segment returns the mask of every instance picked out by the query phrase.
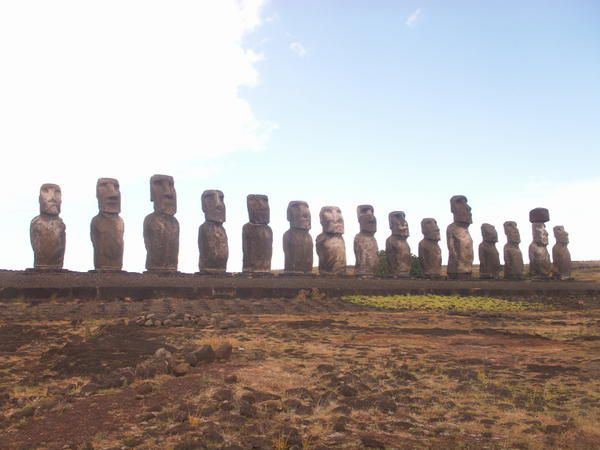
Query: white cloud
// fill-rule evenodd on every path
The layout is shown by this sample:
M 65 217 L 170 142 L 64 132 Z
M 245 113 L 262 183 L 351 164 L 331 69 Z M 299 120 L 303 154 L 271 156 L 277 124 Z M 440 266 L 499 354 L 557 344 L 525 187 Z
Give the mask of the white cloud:
M 307 54 L 307 50 L 305 48 L 300 42 L 296 41 L 295 41 L 291 43 L 290 44 L 290 49 L 299 56 L 303 57 Z
M 411 28 L 415 27 L 420 19 L 421 15 L 421 10 L 422 9 L 418 8 L 416 10 L 411 13 L 408 17 L 405 22 L 406 26 L 410 27 Z

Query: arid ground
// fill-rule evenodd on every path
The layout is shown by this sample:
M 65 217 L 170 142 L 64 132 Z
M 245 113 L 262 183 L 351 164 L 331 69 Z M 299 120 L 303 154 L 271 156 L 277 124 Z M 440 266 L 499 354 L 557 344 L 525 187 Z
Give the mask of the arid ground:
M 104 302 L 54 299 L 41 302 L 20 299 L 0 302 L 0 449 L 281 449 L 386 448 L 477 449 L 600 448 L 600 300 L 582 297 L 510 300 L 468 297 L 323 298 L 319 291 L 308 291 L 297 299 L 187 300 L 163 298 L 134 301 L 122 298 Z

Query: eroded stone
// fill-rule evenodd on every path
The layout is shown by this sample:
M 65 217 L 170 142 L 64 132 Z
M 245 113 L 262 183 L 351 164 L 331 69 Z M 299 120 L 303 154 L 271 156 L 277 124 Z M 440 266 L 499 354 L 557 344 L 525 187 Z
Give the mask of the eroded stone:
M 569 240 L 569 236 L 563 226 L 555 226 L 553 230 L 556 242 L 552 249 L 553 269 L 555 277 L 561 280 L 567 280 L 572 279 L 572 264 L 570 252 L 568 248 Z
M 223 192 L 219 190 L 205 190 L 202 195 L 202 210 L 205 216 L 205 221 L 199 228 L 198 242 L 199 252 L 199 269 L 201 273 L 218 274 L 222 274 L 226 272 L 227 263 L 229 254 L 227 234 L 223 224 L 226 220 L 226 210 Z
M 407 239 L 409 236 L 409 228 L 403 211 L 395 211 L 390 213 L 388 217 L 391 234 L 386 241 L 386 255 L 389 269 L 391 276 L 405 278 L 410 276 L 411 262 L 411 251 Z
M 320 221 L 323 232 L 316 238 L 316 249 L 319 260 L 319 273 L 323 275 L 341 275 L 346 273 L 346 254 L 345 243 L 343 238 L 344 228 L 344 220 L 340 208 L 336 206 L 326 206 L 321 208 L 320 213 Z
M 494 226 L 485 222 L 481 227 L 482 236 L 483 240 L 479 246 L 480 274 L 480 278 L 485 279 L 498 279 L 500 276 L 501 265 L 498 251 L 495 244 L 498 242 L 498 234 Z
M 421 222 L 421 228 L 424 238 L 420 241 L 419 246 L 418 255 L 422 273 L 425 278 L 439 278 L 442 274 L 442 256 L 441 249 L 439 242 L 441 238 L 440 234 L 440 230 L 435 219 L 431 218 L 424 218 Z
M 285 232 L 283 238 L 283 246 L 285 258 L 284 269 L 286 273 L 294 273 L 303 274 L 312 272 L 313 262 L 313 241 L 309 231 L 311 228 L 311 216 L 308 204 L 303 201 L 292 201 L 288 204 L 287 213 L 287 219 L 290 223 L 290 229 Z
M 355 266 L 355 274 L 362 276 L 373 276 L 377 270 L 378 262 L 378 245 L 374 236 L 377 230 L 377 222 L 374 213 L 374 208 L 370 205 L 361 205 L 357 207 L 357 214 L 360 227 L 360 232 L 356 235 L 354 240 Z
M 124 241 L 124 223 L 122 219 L 119 215 L 121 211 L 121 194 L 118 180 L 111 178 L 98 178 L 96 188 L 96 194 L 98 202 L 99 212 L 91 221 L 90 230 L 91 239 L 94 250 L 94 268 L 99 271 L 121 271 L 123 263 Z
M 242 234 L 243 256 L 243 272 L 248 273 L 270 273 L 271 269 L 273 234 L 271 229 L 268 224 L 270 220 L 270 211 L 267 195 L 256 195 L 252 194 L 247 196 L 247 204 L 249 216 L 249 222 L 243 226 Z
M 523 278 L 524 269 L 524 265 L 522 253 L 519 247 L 520 241 L 521 243 L 520 234 L 515 221 L 506 221 L 503 226 L 507 239 L 507 243 L 504 247 L 504 278 L 507 279 L 518 280 Z
M 447 268 L 448 277 L 452 279 L 466 278 L 470 278 L 472 274 L 473 255 L 473 241 L 470 235 L 468 228 L 472 222 L 471 207 L 468 205 L 466 196 L 461 195 L 457 195 L 450 198 L 451 211 L 454 217 L 454 222 L 447 227 L 447 243 L 449 252 L 449 256 Z
M 61 210 L 62 196 L 60 187 L 56 184 L 46 183 L 41 186 L 39 196 L 40 214 L 32 219 L 30 227 L 30 239 L 34 254 L 34 269 L 39 270 L 60 270 L 63 266 L 66 241 L 66 228 L 64 223 L 59 216 Z

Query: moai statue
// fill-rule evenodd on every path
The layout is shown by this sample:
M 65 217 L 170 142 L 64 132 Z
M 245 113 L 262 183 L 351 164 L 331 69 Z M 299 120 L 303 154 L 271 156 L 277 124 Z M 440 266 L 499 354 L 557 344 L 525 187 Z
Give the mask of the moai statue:
M 40 214 L 32 219 L 30 227 L 30 239 L 34 254 L 34 270 L 61 270 L 63 265 L 66 241 L 66 228 L 64 223 L 59 216 L 61 208 L 61 190 L 58 185 L 46 183 L 41 186 L 39 196 Z
M 571 270 L 572 272 L 572 265 L 571 256 L 567 246 L 569 243 L 569 236 L 563 226 L 555 226 L 553 230 L 556 242 L 552 249 L 553 269 L 555 277 L 561 280 L 568 280 L 572 279 Z
M 507 243 L 504 247 L 504 279 L 517 280 L 523 279 L 524 267 L 522 252 L 519 247 L 520 241 L 521 243 L 520 234 L 515 221 L 508 221 L 504 223 L 504 229 L 507 239 Z
M 319 273 L 322 275 L 342 275 L 346 274 L 346 254 L 345 243 L 343 238 L 344 228 L 344 222 L 340 208 L 335 206 L 326 206 L 321 208 L 320 213 L 320 221 L 323 231 L 316 239 L 316 249 L 319 260 Z
M 431 218 L 424 218 L 421 222 L 421 229 L 424 237 L 419 244 L 419 261 L 422 273 L 425 278 L 441 278 L 442 262 L 442 258 L 441 249 L 439 244 L 440 238 L 440 230 L 435 219 Z
M 482 236 L 483 240 L 479 246 L 480 274 L 480 278 L 485 279 L 496 279 L 500 278 L 500 273 L 501 267 L 499 253 L 496 247 L 496 243 L 498 242 L 498 234 L 494 226 L 485 222 L 481 227 Z
M 146 264 L 146 271 L 160 273 L 172 273 L 177 272 L 179 244 L 179 223 L 174 216 L 177 209 L 177 203 L 173 177 L 166 175 L 153 175 L 150 180 L 151 201 L 154 205 L 154 212 L 145 217 L 144 224 L 144 240 L 147 253 Z
M 410 277 L 411 261 L 411 251 L 407 241 L 409 234 L 409 229 L 408 224 L 405 219 L 405 213 L 402 211 L 393 211 L 388 216 L 391 234 L 386 241 L 386 254 L 390 275 L 394 277 L 405 278 Z
M 451 211 L 454 217 L 454 222 L 447 227 L 447 242 L 449 253 L 449 257 L 447 269 L 448 278 L 453 279 L 463 279 L 470 278 L 472 274 L 473 255 L 473 241 L 468 230 L 468 228 L 472 221 L 471 207 L 468 205 L 466 196 L 461 195 L 457 195 L 450 198 Z
M 249 223 L 245 224 L 242 231 L 243 257 L 243 272 L 251 274 L 270 274 L 272 253 L 273 235 L 272 231 L 268 224 L 270 221 L 270 211 L 267 195 L 254 195 L 252 194 L 247 196 L 247 205 L 249 216 Z
M 311 216 L 308 204 L 303 201 L 292 201 L 288 203 L 287 214 L 287 219 L 290 223 L 290 229 L 285 232 L 283 236 L 283 246 L 285 258 L 284 270 L 286 274 L 305 274 L 312 273 L 313 261 L 313 241 L 309 231 L 311 228 Z
M 90 227 L 90 234 L 94 252 L 94 268 L 98 271 L 121 271 L 123 262 L 124 241 L 123 237 L 124 231 L 124 224 L 123 220 L 119 215 L 121 208 L 121 195 L 118 180 L 111 178 L 98 178 L 96 188 L 96 195 L 98 202 L 99 213 L 92 219 Z
M 354 240 L 355 266 L 355 275 L 364 276 L 374 276 L 376 272 L 378 264 L 378 247 L 377 242 L 374 236 L 377 230 L 377 222 L 374 213 L 374 208 L 370 205 L 361 205 L 357 207 L 357 215 L 360 227 L 360 232 L 356 235 Z
M 225 274 L 229 254 L 227 233 L 222 224 L 226 221 L 226 210 L 223 192 L 219 190 L 205 190 L 201 196 L 202 210 L 205 216 L 205 221 L 199 228 L 198 240 L 199 254 L 199 269 L 201 274 Z
M 529 258 L 530 262 L 529 267 L 530 276 L 535 279 L 548 279 L 551 275 L 552 266 L 550 256 L 547 249 L 548 241 L 548 234 L 546 230 L 545 223 L 549 221 L 549 213 L 547 209 L 543 208 L 535 208 L 529 212 L 529 217 L 532 227 L 533 240 L 529 247 Z

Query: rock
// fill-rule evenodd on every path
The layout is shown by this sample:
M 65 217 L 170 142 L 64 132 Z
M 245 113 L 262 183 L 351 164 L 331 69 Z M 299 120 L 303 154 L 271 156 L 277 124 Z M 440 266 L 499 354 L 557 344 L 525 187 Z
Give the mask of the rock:
M 357 390 L 350 386 L 346 384 L 343 384 L 338 390 L 339 394 L 345 397 L 355 397 L 357 394 Z
M 218 401 L 231 401 L 233 398 L 233 393 L 231 389 L 223 388 L 216 391 L 215 391 L 212 397 L 214 399 Z
M 209 345 L 204 345 L 198 349 L 188 353 L 185 356 L 185 361 L 193 367 L 203 363 L 210 363 L 214 361 L 216 356 L 213 348 Z
M 214 405 L 210 405 L 205 407 L 200 411 L 200 414 L 204 417 L 208 417 L 214 414 L 217 410 L 217 409 Z
M 230 358 L 231 357 L 233 346 L 229 343 L 224 343 L 220 345 L 219 345 L 214 352 L 215 354 L 216 359 L 221 360 L 226 360 Z
M 173 374 L 178 377 L 186 375 L 190 371 L 191 367 L 188 363 L 178 363 L 173 369 Z
M 85 385 L 81 388 L 80 393 L 85 396 L 93 395 L 94 394 L 98 392 L 101 388 L 99 385 L 93 382 L 90 382 Z
M 333 431 L 336 432 L 345 432 L 346 430 L 347 419 L 344 417 L 339 417 L 335 419 L 333 426 Z
M 12 419 L 17 419 L 33 417 L 35 413 L 36 409 L 33 405 L 28 405 L 19 410 L 12 414 Z
M 229 384 L 233 384 L 238 382 L 238 379 L 236 375 L 234 374 L 229 374 L 231 375 L 226 375 L 224 378 L 225 383 Z
M 251 418 L 256 417 L 257 413 L 257 411 L 255 407 L 251 404 L 246 402 L 241 402 L 240 405 L 239 412 L 241 416 Z
M 377 439 L 371 436 L 362 436 L 361 439 L 362 445 L 366 448 L 385 449 L 385 447 L 384 443 Z
M 144 322 L 144 326 L 149 327 L 153 326 L 154 324 L 155 323 L 151 320 L 147 320 Z

